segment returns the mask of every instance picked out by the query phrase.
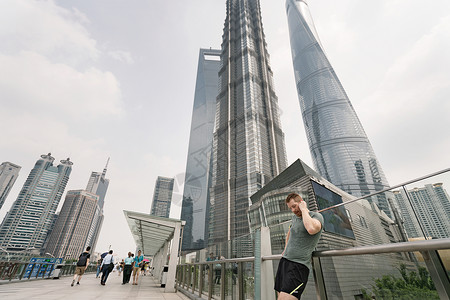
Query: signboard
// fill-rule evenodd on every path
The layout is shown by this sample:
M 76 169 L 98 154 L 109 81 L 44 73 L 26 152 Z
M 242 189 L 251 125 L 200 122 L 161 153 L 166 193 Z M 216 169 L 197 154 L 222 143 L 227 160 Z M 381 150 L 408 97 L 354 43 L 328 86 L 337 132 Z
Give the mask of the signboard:
M 29 264 L 27 265 L 25 273 L 23 278 L 42 277 L 49 277 L 56 264 L 61 264 L 63 260 L 62 258 L 42 258 L 32 257 L 30 260 Z

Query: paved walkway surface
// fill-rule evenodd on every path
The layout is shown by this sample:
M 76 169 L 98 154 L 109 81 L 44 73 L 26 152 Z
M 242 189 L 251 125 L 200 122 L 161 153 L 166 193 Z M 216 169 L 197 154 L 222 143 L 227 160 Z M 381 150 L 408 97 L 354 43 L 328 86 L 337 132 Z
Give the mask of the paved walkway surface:
M 180 293 L 164 293 L 164 289 L 160 287 L 155 278 L 151 276 L 139 276 L 139 282 L 138 286 L 129 284 L 122 285 L 122 276 L 118 276 L 118 272 L 113 272 L 109 277 L 105 286 L 100 285 L 100 279 L 95 278 L 95 274 L 84 275 L 79 285 L 70 286 L 73 277 L 62 277 L 59 279 L 49 279 L 29 281 L 23 281 L 7 284 L 0 285 L 0 299 L 62 299 L 66 300 L 71 299 L 81 299 L 85 300 L 92 299 L 149 299 L 154 300 L 158 299 L 165 300 L 184 300 L 189 299 Z

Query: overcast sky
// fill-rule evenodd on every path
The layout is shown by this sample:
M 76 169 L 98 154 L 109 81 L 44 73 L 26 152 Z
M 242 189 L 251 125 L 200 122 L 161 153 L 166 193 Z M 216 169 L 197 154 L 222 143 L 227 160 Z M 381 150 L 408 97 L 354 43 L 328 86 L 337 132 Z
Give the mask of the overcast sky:
M 69 157 L 75 164 L 66 190 L 85 188 L 91 172 L 102 170 L 109 156 L 111 160 L 107 175 L 110 185 L 105 202 L 105 219 L 97 248 L 101 253 L 110 247 L 122 256 L 129 250 L 134 251 L 135 246 L 122 210 L 150 212 L 155 181 L 158 175 L 178 178 L 171 217 L 179 218 L 181 194 L 186 161 L 199 48 L 220 48 L 225 12 L 225 0 L 128 1 L 110 0 L 46 1 L 4 0 L 0 2 L 0 162 L 7 161 L 23 166 L 19 177 L 0 213 L 1 220 L 12 205 L 40 154 L 51 152 L 57 161 Z M 388 0 L 368 1 L 346 0 L 310 0 L 309 5 L 321 42 L 363 125 L 390 184 L 394 185 L 450 166 L 450 1 Z M 289 163 L 300 158 L 313 167 L 299 106 L 294 80 L 284 0 L 261 0 L 263 21 L 279 103 Z

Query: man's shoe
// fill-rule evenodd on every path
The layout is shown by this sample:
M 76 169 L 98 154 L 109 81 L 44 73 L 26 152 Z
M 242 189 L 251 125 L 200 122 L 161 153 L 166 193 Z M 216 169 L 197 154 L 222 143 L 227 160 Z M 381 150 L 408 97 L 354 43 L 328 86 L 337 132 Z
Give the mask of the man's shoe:
M 74 286 L 75 280 L 73 280 L 71 284 L 72 288 Z
M 77 285 L 80 285 L 80 282 L 77 282 Z

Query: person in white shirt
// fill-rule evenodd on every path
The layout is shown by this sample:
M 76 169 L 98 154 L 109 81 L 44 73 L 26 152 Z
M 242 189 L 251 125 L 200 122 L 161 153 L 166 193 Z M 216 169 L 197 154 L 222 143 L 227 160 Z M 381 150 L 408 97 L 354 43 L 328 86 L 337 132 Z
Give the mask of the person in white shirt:
M 102 270 L 101 285 L 105 285 L 106 282 L 109 274 L 112 270 L 114 267 L 114 259 L 112 254 L 114 250 L 110 250 L 109 252 L 104 258 L 102 262 L 101 269 Z

